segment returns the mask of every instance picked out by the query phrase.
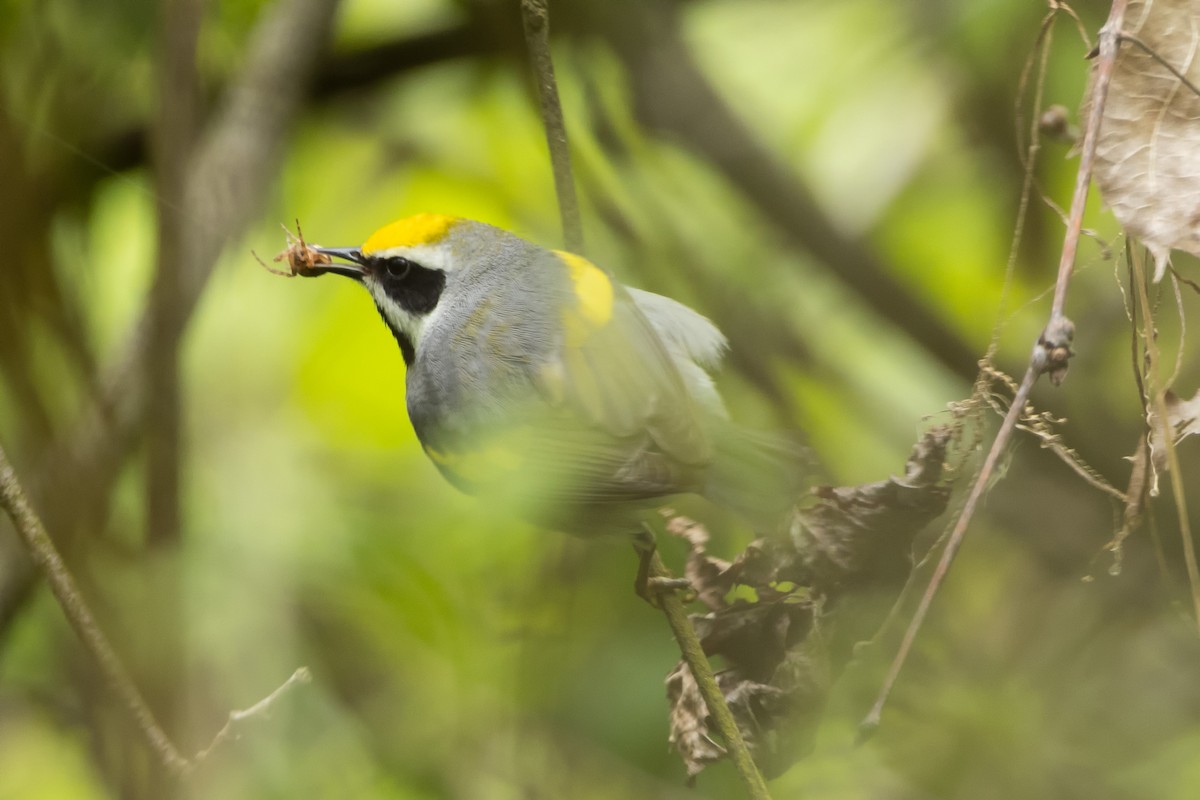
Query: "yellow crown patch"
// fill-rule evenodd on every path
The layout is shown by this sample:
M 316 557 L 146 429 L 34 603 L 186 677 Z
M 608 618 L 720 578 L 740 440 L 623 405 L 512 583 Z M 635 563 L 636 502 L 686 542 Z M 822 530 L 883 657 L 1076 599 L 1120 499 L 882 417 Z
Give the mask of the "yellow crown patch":
M 443 239 L 452 226 L 459 221 L 457 217 L 442 214 L 422 213 L 393 222 L 372 234 L 361 248 L 362 254 L 367 255 L 399 247 L 412 247 L 433 244 Z

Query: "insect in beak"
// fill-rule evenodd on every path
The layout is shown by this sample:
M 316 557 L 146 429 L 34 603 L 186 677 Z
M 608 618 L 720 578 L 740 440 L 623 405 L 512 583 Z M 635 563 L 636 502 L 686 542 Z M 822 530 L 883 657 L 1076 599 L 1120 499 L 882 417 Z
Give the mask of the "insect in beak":
M 363 261 L 363 257 L 359 248 L 327 248 L 313 247 L 312 250 L 331 259 L 341 259 L 351 263 L 339 263 L 328 260 L 322 259 L 322 263 L 315 264 L 303 273 L 306 277 L 317 276 L 327 273 L 337 274 L 357 280 L 362 280 L 367 273 Z

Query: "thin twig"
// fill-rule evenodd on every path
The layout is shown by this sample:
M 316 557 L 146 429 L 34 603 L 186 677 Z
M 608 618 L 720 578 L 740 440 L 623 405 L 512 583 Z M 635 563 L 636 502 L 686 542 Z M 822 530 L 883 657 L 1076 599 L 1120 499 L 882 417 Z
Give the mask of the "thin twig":
M 1066 13 L 1074 22 L 1078 33 L 1086 48 L 1090 52 L 1093 48 L 1093 46 L 1083 21 L 1070 5 L 1062 0 L 1048 0 L 1048 5 L 1053 11 Z
M 44 575 L 69 622 L 99 665 L 109 685 L 120 697 L 133 717 L 150 747 L 171 772 L 180 775 L 187 771 L 189 764 L 166 734 L 145 701 L 81 595 L 74 579 L 30 504 L 4 451 L 0 447 L 0 504 L 11 518 L 18 533 L 36 564 Z
M 1172 272 L 1172 286 L 1180 323 L 1179 342 L 1173 372 L 1164 385 L 1164 390 L 1168 390 L 1173 387 L 1183 368 L 1186 345 L 1186 335 L 1187 329 L 1186 314 L 1180 282 Z
M 1146 376 L 1148 393 L 1153 405 L 1152 415 L 1167 458 L 1167 465 L 1179 522 L 1186 568 L 1188 575 L 1196 624 L 1200 629 L 1200 574 L 1190 527 L 1190 522 L 1181 472 L 1166 407 L 1165 396 L 1168 387 L 1161 384 L 1159 377 L 1159 353 L 1153 330 L 1153 320 L 1146 289 L 1145 272 L 1140 258 L 1132 258 L 1135 278 L 1133 288 L 1142 312 L 1146 353 L 1149 362 Z
M 941 558 L 912 618 L 872 708 L 860 725 L 860 737 L 868 735 L 878 727 L 882 711 L 935 595 L 944 579 L 962 542 L 979 500 L 989 484 L 996 465 L 1004 451 L 1014 429 L 1024 410 L 1027 398 L 1040 373 L 1031 365 L 1027 370 L 961 512 L 957 522 L 949 537 Z
M 1028 410 L 1015 428 L 1039 439 L 1042 447 L 1051 451 L 1084 480 L 1095 488 L 1110 495 L 1124 504 L 1127 495 L 1110 483 L 1093 467 L 1075 451 L 1063 443 L 1054 426 L 1064 424 L 1066 420 L 1056 419 L 1047 412 L 1039 412 L 1030 404 Z M 985 377 L 992 378 L 1004 384 L 1014 393 L 1018 390 L 1017 381 L 995 367 L 985 363 L 981 372 Z M 1008 407 L 1003 405 L 993 393 L 988 392 L 983 395 L 985 402 L 1003 418 L 1008 413 Z
M 549 24 L 547 0 L 520 0 L 525 37 L 537 83 L 543 122 L 551 161 L 562 226 L 565 250 L 582 254 L 584 245 L 581 218 L 571 165 L 568 141 L 549 43 Z
M 1030 162 L 1040 146 L 1039 142 L 1042 124 L 1041 101 L 1044 88 L 1047 63 L 1053 26 L 1060 13 L 1067 13 L 1076 23 L 1086 50 L 1090 52 L 1094 47 L 1082 27 L 1080 19 L 1069 6 L 1056 0 L 1050 0 L 1050 10 L 1043 19 L 1035 45 L 1023 68 L 1018 86 L 1016 108 L 1018 155 L 1022 165 L 1026 168 L 1026 179 L 1037 191 L 1039 198 L 1062 222 L 1065 228 L 1069 223 L 1068 215 L 1058 203 L 1053 200 L 1033 174 Z M 1040 53 L 1039 72 L 1035 87 L 1035 95 L 1030 118 L 1030 147 L 1022 147 L 1022 121 L 1021 104 L 1025 95 L 1027 82 L 1034 57 Z M 1108 244 L 1092 229 L 1081 229 L 1081 233 L 1095 240 L 1102 250 L 1108 250 Z M 1019 241 L 1019 235 L 1014 237 L 1014 241 Z M 1071 136 L 1077 140 L 1077 133 Z M 1025 216 L 1019 215 L 1019 219 L 1023 220 Z
M 1099 36 L 1099 57 L 1073 199 L 1059 267 L 1049 321 L 1034 346 L 1030 364 L 972 488 L 928 586 L 908 627 L 873 706 L 860 725 L 860 737 L 868 734 L 878 727 L 883 709 L 936 593 L 939 588 L 962 541 L 979 499 L 992 479 L 992 474 L 1024 411 L 1027 398 L 1040 375 L 1046 372 L 1057 386 L 1064 378 L 1071 353 L 1074 326 L 1064 314 L 1066 295 L 1074 265 L 1094 160 L 1099 130 L 1119 44 L 1127 0 L 1114 0 L 1109 17 Z M 1200 594 L 1197 594 L 1197 608 L 1200 615 Z
M 1059 268 L 1051 314 L 1051 320 L 1063 316 L 1067 292 L 1074 265 L 1083 216 L 1092 175 L 1098 137 L 1121 36 L 1125 12 L 1128 0 L 1114 0 L 1109 17 L 1098 36 L 1099 57 L 1096 68 L 1096 79 L 1093 85 L 1088 118 L 1081 147 L 1081 156 Z
M 1034 173 L 1037 157 L 1041 147 L 1039 121 L 1047 66 L 1056 11 L 1052 9 L 1043 19 L 1035 45 L 1021 72 L 1014 111 L 1017 120 L 1016 133 L 1018 144 L 1018 156 L 1023 168 L 1023 181 L 1014 231 L 1005 268 L 997 317 L 984 359 L 984 363 L 990 363 L 998 348 L 1003 327 L 1017 259 L 1023 237 L 1030 197 L 1035 182 Z M 1030 71 L 1035 62 L 1038 67 L 1032 106 L 1028 148 L 1021 147 L 1022 131 L 1021 116 L 1021 104 L 1025 96 Z
M 728 706 L 678 593 L 674 591 L 664 591 L 659 594 L 660 604 L 678 643 L 684 659 L 690 669 L 718 731 L 725 741 L 725 746 L 751 800 L 771 800 L 765 781 L 752 757 Z M 653 577 L 663 579 L 672 577 L 656 550 L 651 557 L 650 570 Z
M 1111 575 L 1119 572 L 1123 555 L 1123 543 L 1142 523 L 1142 516 L 1147 490 L 1148 476 L 1150 472 L 1150 456 L 1147 436 L 1143 433 L 1139 438 L 1137 447 L 1131 459 L 1132 467 L 1127 489 L 1125 493 L 1126 500 L 1123 507 L 1121 524 L 1109 542 L 1104 546 L 1104 550 L 1112 553 L 1114 561 L 1109 570 Z
M 1138 320 L 1139 312 L 1136 304 L 1131 299 L 1128 303 L 1127 314 L 1130 323 L 1131 337 L 1131 356 L 1132 370 L 1138 391 L 1142 409 L 1150 408 L 1150 399 L 1144 376 L 1144 359 L 1141 355 L 1139 348 L 1139 343 L 1141 335 Z M 1127 269 L 1131 295 L 1134 291 L 1133 286 L 1136 279 L 1134 273 L 1132 252 L 1128 237 L 1125 244 Z M 1149 434 L 1148 423 L 1145 432 Z
M 1074 451 L 1063 443 L 1057 434 L 1045 424 L 1035 424 L 1018 424 L 1018 429 L 1031 434 L 1040 440 L 1043 448 L 1049 449 L 1053 453 L 1085 482 L 1099 491 L 1107 494 L 1119 502 L 1124 503 L 1128 500 L 1125 493 L 1110 483 Z
M 312 673 L 305 667 L 298 668 L 291 677 L 269 695 L 247 709 L 231 711 L 227 721 L 214 737 L 208 746 L 189 759 L 184 756 L 163 729 L 96 620 L 43 524 L 33 509 L 2 447 L 0 447 L 0 507 L 6 511 L 35 564 L 42 572 L 70 624 L 99 665 L 106 681 L 122 700 L 152 750 L 171 774 L 182 779 L 209 757 L 218 746 L 233 735 L 234 726 L 252 717 L 267 714 L 282 695 L 296 685 L 310 682 Z
M 231 711 L 226 722 L 206 747 L 194 756 L 191 763 L 193 767 L 200 765 L 225 741 L 234 736 L 234 727 L 256 716 L 268 716 L 274 705 L 283 695 L 297 685 L 310 683 L 312 679 L 311 671 L 306 667 L 299 667 L 289 678 L 266 697 L 246 709 Z
M 1173 276 L 1176 279 L 1189 287 L 1198 294 L 1200 294 L 1200 284 L 1182 275 L 1176 270 L 1174 266 L 1171 266 L 1170 269 Z
M 143 494 L 145 506 L 145 549 L 151 553 L 179 547 L 183 534 L 181 493 L 185 454 L 180 352 L 188 315 L 180 314 L 184 232 L 188 222 L 173 210 L 183 206 L 188 170 L 198 126 L 201 85 L 196 56 L 205 3 L 201 0 L 169 0 L 163 4 L 158 63 L 157 111 L 153 125 L 153 164 L 156 194 L 157 248 L 155 278 L 147 297 L 150 329 L 143 366 L 147 400 L 144 416 L 145 462 Z M 151 633 L 157 644 L 155 667 L 157 680 L 145 688 L 166 729 L 176 730 L 186 654 L 180 584 L 171 582 L 158 585 L 155 598 L 162 622 Z M 150 792 L 165 799 L 177 796 L 166 784 L 173 776 L 156 770 Z

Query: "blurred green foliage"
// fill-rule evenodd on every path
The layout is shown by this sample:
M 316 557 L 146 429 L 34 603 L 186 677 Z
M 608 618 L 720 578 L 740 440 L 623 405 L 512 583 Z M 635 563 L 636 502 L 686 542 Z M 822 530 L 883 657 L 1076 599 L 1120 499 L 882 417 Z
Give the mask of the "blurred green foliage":
M 280 224 L 299 220 L 309 241 L 353 246 L 386 221 L 425 209 L 480 219 L 554 245 L 558 217 L 540 121 L 519 50 L 480 52 L 399 70 L 363 88 L 319 96 L 303 109 L 268 205 L 224 252 L 183 339 L 184 534 L 174 550 L 145 549 L 143 462 L 136 450 L 122 467 L 109 504 L 68 551 L 105 626 L 187 752 L 204 747 L 230 710 L 256 703 L 302 664 L 315 674 L 169 794 L 201 798 L 524 798 L 737 797 L 737 782 L 726 764 L 709 769 L 691 793 L 667 744 L 663 678 L 678 656 L 663 620 L 630 592 L 635 560 L 624 542 L 578 542 L 498 517 L 445 485 L 419 449 L 405 414 L 403 360 L 364 292 L 346 282 L 280 279 L 255 264 L 285 246 Z M 772 785 L 776 798 L 1189 798 L 1200 792 L 1197 639 L 1183 609 L 1175 518 L 1166 504 L 1156 511 L 1159 539 L 1140 533 L 1127 544 L 1123 573 L 1108 576 L 1114 507 L 1047 453 L 1023 441 L 964 551 L 873 744 L 854 749 L 853 729 L 880 678 L 895 637 L 868 652 L 840 681 L 815 751 Z M 1037 3 L 705 1 L 671 6 L 700 69 L 761 145 L 810 189 L 840 235 L 867 244 L 955 338 L 982 356 L 998 317 L 1004 324 L 997 363 L 1017 371 L 1043 321 L 1062 228 L 1054 212 L 1034 201 L 1005 309 L 998 311 L 1021 179 L 1014 134 L 1018 79 L 1037 32 Z M 846 285 L 838 268 L 797 246 L 711 162 L 638 122 L 628 66 L 613 48 L 564 24 L 557 61 L 584 204 L 590 255 L 630 283 L 669 294 L 710 315 L 732 337 L 731 367 L 720 382 L 736 418 L 754 427 L 803 429 L 830 482 L 859 483 L 898 473 L 919 430 L 970 393 L 970 376 L 930 354 Z M 8 185 L 0 323 L 0 440 L 29 484 L 95 387 L 95 367 L 118 357 L 154 278 L 157 221 L 153 169 L 121 142 L 152 123 L 158 3 L 4 2 L 0 31 L 0 174 Z M 20 602 L 0 591 L 0 799 L 156 797 L 149 759 L 44 590 Z M 1064 390 L 1039 389 L 1034 401 L 1070 419 L 1067 439 L 1119 487 L 1141 425 L 1121 296 L 1101 247 L 1087 242 L 1071 304 L 1081 351 Z M 347 0 L 333 35 L 332 58 L 484 19 L 497 9 L 469 3 Z M 212 97 L 237 74 L 264 3 L 207 3 L 199 51 L 200 82 Z M 1046 98 L 1074 107 L 1084 88 L 1086 50 L 1069 24 L 1059 24 L 1049 64 Z M 1045 144 L 1037 178 L 1048 196 L 1065 205 L 1075 169 L 1063 145 Z M 41 506 L 72 503 L 79 486 L 41 487 Z M 6 542 L 0 583 L 16 580 L 17 546 Z M 1112 243 L 1115 225 L 1096 207 L 1088 222 Z M 717 532 L 721 552 L 735 553 L 747 536 Z M 1178 328 L 1168 313 L 1161 332 L 1170 361 Z M 1183 453 L 1190 486 L 1200 463 Z M 1194 358 L 1179 383 L 1196 386 Z M 661 543 L 676 564 L 679 543 Z

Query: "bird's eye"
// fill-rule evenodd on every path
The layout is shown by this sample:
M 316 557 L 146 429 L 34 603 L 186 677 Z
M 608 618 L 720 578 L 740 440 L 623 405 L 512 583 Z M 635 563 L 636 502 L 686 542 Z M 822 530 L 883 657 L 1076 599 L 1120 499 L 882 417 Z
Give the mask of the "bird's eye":
M 393 258 L 387 260 L 384 264 L 384 270 L 389 278 L 400 279 L 406 277 L 411 267 L 411 262 L 403 258 Z

